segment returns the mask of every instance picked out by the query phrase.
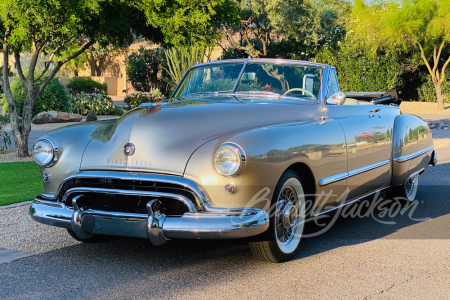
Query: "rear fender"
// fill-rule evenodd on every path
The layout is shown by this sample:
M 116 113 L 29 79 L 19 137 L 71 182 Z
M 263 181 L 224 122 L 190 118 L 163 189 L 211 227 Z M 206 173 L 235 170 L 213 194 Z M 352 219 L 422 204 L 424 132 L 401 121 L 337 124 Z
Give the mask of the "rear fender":
M 427 123 L 417 116 L 409 115 L 400 115 L 395 118 L 392 145 L 393 168 L 392 186 L 397 186 L 403 184 L 411 174 L 422 171 L 427 168 L 433 148 L 433 143 L 431 131 Z

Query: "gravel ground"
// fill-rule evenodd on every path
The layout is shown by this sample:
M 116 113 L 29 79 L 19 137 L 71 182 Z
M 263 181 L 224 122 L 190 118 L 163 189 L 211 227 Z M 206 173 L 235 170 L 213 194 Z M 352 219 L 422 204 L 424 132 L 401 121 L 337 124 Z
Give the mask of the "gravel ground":
M 16 157 L 15 153 L 15 149 L 10 149 L 12 148 L 8 149 L 8 153 L 6 154 L 0 154 L 0 163 L 5 162 L 16 162 L 29 161 L 33 161 L 33 158 L 34 157 L 30 156 L 24 158 L 20 158 Z
M 79 243 L 68 235 L 65 229 L 44 225 L 36 222 L 32 220 L 28 213 L 29 205 L 26 205 L 18 207 L 5 209 L 0 209 L 0 245 L 5 248 L 19 251 L 31 254 L 38 254 L 68 246 L 75 245 Z
M 449 103 L 445 103 L 445 110 L 442 111 L 437 109 L 437 103 L 425 102 L 411 102 L 405 101 L 400 104 L 400 108 L 403 114 L 411 114 L 415 115 L 426 114 L 432 114 L 447 115 L 450 119 L 450 105 Z

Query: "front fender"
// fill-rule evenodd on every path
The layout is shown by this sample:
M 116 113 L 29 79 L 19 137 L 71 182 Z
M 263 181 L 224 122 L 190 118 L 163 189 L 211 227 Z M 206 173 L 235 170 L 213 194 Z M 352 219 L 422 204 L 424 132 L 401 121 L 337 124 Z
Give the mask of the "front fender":
M 96 135 L 110 129 L 116 121 L 115 119 L 113 120 L 108 120 L 72 125 L 51 131 L 41 138 L 50 137 L 58 144 L 58 160 L 54 166 L 48 168 L 44 167 L 41 167 L 41 173 L 45 172 L 51 174 L 51 179 L 49 183 L 44 183 L 45 193 L 46 195 L 51 196 L 56 193 L 61 182 L 68 176 L 79 171 L 82 158 L 85 149 L 90 140 Z
M 321 188 L 318 184 L 318 180 L 325 177 L 341 173 L 347 171 L 347 165 L 345 149 L 345 139 L 342 128 L 336 120 L 328 120 L 326 124 L 320 126 L 314 122 L 302 122 L 270 126 L 247 131 L 234 135 L 229 135 L 208 142 L 193 153 L 187 165 L 184 176 L 198 182 L 205 188 L 211 199 L 211 206 L 236 208 L 249 206 L 267 210 L 271 200 L 275 186 L 283 173 L 291 166 L 297 163 L 305 164 L 313 173 L 315 185 L 314 190 L 318 193 L 331 191 L 338 196 L 343 194 L 347 185 L 345 180 Z M 225 142 L 231 142 L 240 145 L 246 154 L 247 164 L 243 173 L 239 177 L 229 178 L 220 175 L 214 168 L 213 159 L 216 149 Z M 225 193 L 224 188 L 227 183 L 234 183 L 237 192 L 231 195 Z

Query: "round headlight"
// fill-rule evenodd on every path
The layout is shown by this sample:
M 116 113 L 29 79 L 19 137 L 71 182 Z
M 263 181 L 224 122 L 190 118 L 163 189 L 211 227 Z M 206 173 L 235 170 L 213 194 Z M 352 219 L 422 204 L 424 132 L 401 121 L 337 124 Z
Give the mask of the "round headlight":
M 243 151 L 238 145 L 232 144 L 227 143 L 218 148 L 215 154 L 214 160 L 214 164 L 216 169 L 221 175 L 226 176 L 237 176 L 242 173 L 245 166 L 245 155 Z
M 55 162 L 56 148 L 51 142 L 45 139 L 42 139 L 35 142 L 33 149 L 33 153 L 34 159 L 39 165 L 44 166 L 50 166 Z

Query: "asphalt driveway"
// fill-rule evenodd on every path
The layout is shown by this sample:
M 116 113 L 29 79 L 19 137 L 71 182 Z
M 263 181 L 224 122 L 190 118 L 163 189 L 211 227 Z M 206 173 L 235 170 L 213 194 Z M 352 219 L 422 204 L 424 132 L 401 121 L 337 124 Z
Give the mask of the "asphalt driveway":
M 340 218 L 334 226 L 324 234 L 303 240 L 301 249 L 293 260 L 282 264 L 273 264 L 257 261 L 251 255 L 245 241 L 173 241 L 161 247 L 154 247 L 144 239 L 121 238 L 102 244 L 61 243 L 58 239 L 62 236 L 66 237 L 64 230 L 34 223 L 28 218 L 24 218 L 25 229 L 15 233 L 15 237 L 51 250 L 0 265 L 0 299 L 115 299 L 184 298 L 215 299 L 224 298 L 255 299 L 317 298 L 326 299 L 357 299 L 394 298 L 441 299 L 450 298 L 450 151 L 446 148 L 438 151 L 439 165 L 429 169 L 420 177 L 419 206 L 412 216 L 405 214 L 390 219 L 395 224 L 386 225 L 371 216 L 362 218 Z M 0 236 L 7 234 L 13 229 L 7 226 L 1 229 Z M 40 226 L 45 226 L 45 235 L 39 230 Z

